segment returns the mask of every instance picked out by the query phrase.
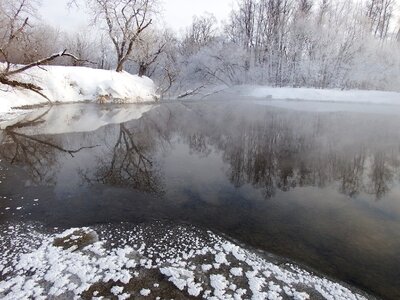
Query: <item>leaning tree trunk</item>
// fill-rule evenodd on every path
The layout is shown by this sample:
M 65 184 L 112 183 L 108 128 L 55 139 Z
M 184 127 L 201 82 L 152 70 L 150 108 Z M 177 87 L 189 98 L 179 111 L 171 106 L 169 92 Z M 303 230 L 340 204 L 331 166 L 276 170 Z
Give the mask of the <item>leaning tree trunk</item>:
M 117 65 L 116 71 L 118 72 L 122 72 L 123 70 L 123 62 L 121 61 L 119 61 Z
M 116 71 L 118 72 L 122 72 L 123 70 L 124 65 L 128 57 L 128 56 L 131 52 L 132 51 L 128 51 L 126 55 L 124 55 L 118 56 L 118 61 Z

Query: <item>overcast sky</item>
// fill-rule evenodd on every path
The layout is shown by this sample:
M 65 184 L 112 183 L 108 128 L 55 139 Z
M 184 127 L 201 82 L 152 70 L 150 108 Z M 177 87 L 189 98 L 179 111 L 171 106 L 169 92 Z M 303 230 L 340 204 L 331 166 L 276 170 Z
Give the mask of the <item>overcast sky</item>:
M 190 24 L 194 15 L 201 15 L 207 12 L 214 14 L 218 20 L 226 19 L 232 7 L 233 0 L 161 0 L 163 4 L 162 7 L 163 11 L 162 14 L 166 24 L 170 27 L 178 31 Z M 41 14 L 43 20 L 61 29 L 70 30 L 78 29 L 87 25 L 87 17 L 83 9 L 78 10 L 74 9 L 69 10 L 66 4 L 68 0 L 42 0 Z

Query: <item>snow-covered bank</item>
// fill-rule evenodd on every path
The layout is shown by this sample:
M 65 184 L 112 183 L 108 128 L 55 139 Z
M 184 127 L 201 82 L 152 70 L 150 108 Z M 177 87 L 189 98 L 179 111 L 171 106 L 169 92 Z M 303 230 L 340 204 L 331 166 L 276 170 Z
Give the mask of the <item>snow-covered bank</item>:
M 271 100 L 296 100 L 317 101 L 336 102 L 359 103 L 385 104 L 400 105 L 400 92 L 392 92 L 368 90 L 350 90 L 328 89 L 302 88 L 278 87 L 243 85 L 225 89 L 219 89 L 222 91 L 218 93 L 210 93 L 213 97 L 217 96 L 233 98 L 234 99 L 240 97 Z
M 0 298 L 5 299 L 45 299 L 49 297 L 53 299 L 126 299 L 130 298 L 139 299 L 232 299 L 347 299 L 362 300 L 369 297 L 340 284 L 316 275 L 289 263 L 279 264 L 241 247 L 211 232 L 187 225 L 178 225 L 162 222 L 132 226 L 128 224 L 115 225 L 101 225 L 96 227 L 70 229 L 60 234 L 47 234 L 40 231 L 35 226 L 23 225 L 5 225 L 0 228 L 4 237 L 0 242 L 0 248 L 3 254 L 0 258 Z
M 13 78 L 27 83 L 32 83 L 43 88 L 42 92 L 53 102 L 74 102 L 87 101 L 136 103 L 148 101 L 153 101 L 157 99 L 156 88 L 152 80 L 146 77 L 141 77 L 124 72 L 119 73 L 114 71 L 94 69 L 85 67 L 44 66 L 30 69 L 17 77 Z M 12 88 L 8 86 L 0 84 L 0 114 L 10 113 L 14 107 L 47 103 L 47 100 L 41 96 L 31 91 L 19 88 Z

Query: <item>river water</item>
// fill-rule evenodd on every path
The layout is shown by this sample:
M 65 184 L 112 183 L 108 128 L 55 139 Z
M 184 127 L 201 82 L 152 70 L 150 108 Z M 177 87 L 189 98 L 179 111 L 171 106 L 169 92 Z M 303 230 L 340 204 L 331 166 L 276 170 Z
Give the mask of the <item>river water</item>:
M 85 104 L 62 105 L 32 113 L 16 124 L 3 124 L 1 133 L 0 158 L 0 223 L 10 221 L 39 221 L 49 226 L 65 227 L 124 222 L 139 223 L 154 220 L 164 220 L 187 223 L 222 233 L 242 243 L 294 261 L 386 299 L 400 299 L 400 117 L 400 109 L 394 106 L 336 105 L 332 103 L 314 105 L 292 102 L 207 101 L 203 102 L 179 102 L 148 106 L 101 106 Z

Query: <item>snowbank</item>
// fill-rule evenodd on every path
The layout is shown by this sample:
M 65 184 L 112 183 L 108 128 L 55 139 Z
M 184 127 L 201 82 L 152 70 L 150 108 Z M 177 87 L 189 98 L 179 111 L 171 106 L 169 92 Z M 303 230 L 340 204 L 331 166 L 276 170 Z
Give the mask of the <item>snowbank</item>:
M 35 84 L 43 88 L 43 92 L 52 102 L 68 102 L 89 101 L 112 102 L 135 103 L 149 101 L 153 101 L 157 98 L 155 85 L 152 80 L 146 77 L 140 77 L 124 72 L 119 73 L 114 71 L 95 69 L 84 67 L 46 66 L 33 68 L 14 78 L 21 81 Z M 13 88 L 0 84 L 0 113 L 4 114 L 12 111 L 12 107 L 47 103 L 47 100 L 34 92 L 22 89 Z
M 350 90 L 328 89 L 302 88 L 295 88 L 285 87 L 281 88 L 264 86 L 259 86 L 244 85 L 240 86 L 236 86 L 230 89 L 223 91 L 222 95 L 226 94 L 228 96 L 258 98 L 256 99 L 279 100 L 301 100 L 316 101 L 339 102 L 362 103 L 383 104 L 400 105 L 400 93 L 396 92 L 391 92 L 367 90 Z

